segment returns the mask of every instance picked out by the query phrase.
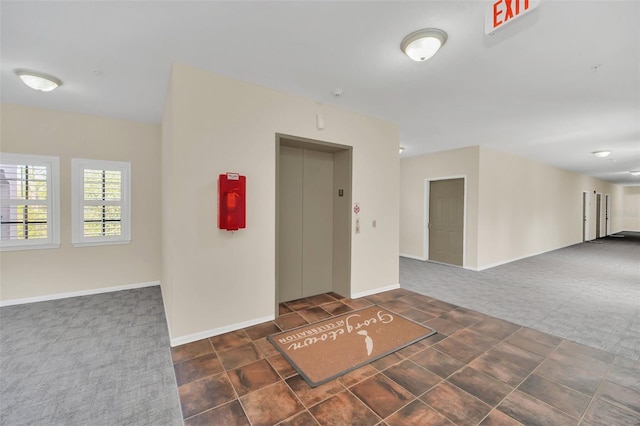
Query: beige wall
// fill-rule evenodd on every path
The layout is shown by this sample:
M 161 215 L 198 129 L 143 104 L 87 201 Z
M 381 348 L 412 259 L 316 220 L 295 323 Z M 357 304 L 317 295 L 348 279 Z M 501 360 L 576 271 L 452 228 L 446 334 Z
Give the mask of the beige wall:
M 624 203 L 621 209 L 612 211 L 612 216 L 621 221 L 622 223 L 622 229 L 626 231 L 635 231 L 640 232 L 640 186 L 624 187 Z
M 160 130 L 158 125 L 102 118 L 93 116 L 30 108 L 2 103 L 1 118 L 0 148 L 2 152 L 58 156 L 60 160 L 61 247 L 57 249 L 29 250 L 5 252 L 0 253 L 0 299 L 4 302 L 17 299 L 40 298 L 67 293 L 83 292 L 110 287 L 134 285 L 160 281 L 160 189 L 158 184 L 160 177 Z M 74 248 L 71 244 L 71 158 L 82 158 L 131 162 L 132 180 L 132 240 L 131 244 Z
M 594 191 L 603 194 L 602 201 L 604 206 L 604 194 L 611 195 L 612 210 L 618 208 L 623 204 L 622 187 L 596 179 L 532 161 L 521 157 L 487 148 L 480 147 L 480 185 L 478 219 L 478 265 L 481 269 L 578 243 L 582 241 L 582 193 L 587 190 L 590 194 L 589 219 L 589 239 L 594 239 L 596 234 L 596 205 Z M 622 231 L 622 222 L 612 218 L 611 225 L 612 232 Z M 604 214 L 602 214 L 602 231 L 604 234 Z
M 404 159 L 401 161 L 400 180 L 400 252 L 404 256 L 425 260 L 427 255 L 426 251 L 424 227 L 425 209 L 425 180 L 438 180 L 450 178 L 465 177 L 466 185 L 466 209 L 464 259 L 464 266 L 468 268 L 475 268 L 477 264 L 477 243 L 478 175 L 479 147 L 475 146 Z
M 467 178 L 467 204 L 465 258 L 464 267 L 470 269 L 483 269 L 581 242 L 582 238 L 582 194 L 584 190 L 590 194 L 589 215 L 589 240 L 596 237 L 596 201 L 594 192 L 602 194 L 603 210 L 605 194 L 610 194 L 611 208 L 610 234 L 625 229 L 624 217 L 633 217 L 633 207 L 624 209 L 634 197 L 625 193 L 623 187 L 484 147 L 470 147 L 401 160 L 401 191 L 400 252 L 405 256 L 423 259 L 427 257 L 424 241 L 424 180 L 463 176 Z M 604 209 L 601 228 L 604 234 Z
M 162 281 L 163 292 L 170 292 L 169 322 L 172 345 L 264 320 L 275 315 L 275 247 L 276 133 L 285 134 L 353 146 L 353 200 L 361 203 L 362 234 L 352 236 L 351 295 L 358 295 L 398 284 L 398 129 L 393 124 L 175 63 L 164 118 L 163 153 L 171 157 L 163 178 L 163 214 L 165 218 L 162 233 L 170 236 L 163 250 L 164 273 Z M 218 230 L 216 220 L 217 174 L 231 171 L 247 175 L 247 228 L 234 233 Z M 326 126 L 324 130 L 316 130 L 316 112 L 324 113 Z M 377 229 L 370 226 L 377 219 Z

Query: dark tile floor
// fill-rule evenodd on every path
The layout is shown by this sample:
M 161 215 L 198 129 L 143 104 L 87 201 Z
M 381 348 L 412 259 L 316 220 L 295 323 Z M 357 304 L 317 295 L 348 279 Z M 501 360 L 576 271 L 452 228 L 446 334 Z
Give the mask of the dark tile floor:
M 346 299 L 332 293 L 316 296 L 282 304 L 276 320 L 173 348 L 172 353 L 185 424 L 192 425 L 404 425 L 640 425 L 640 362 L 624 358 L 402 289 L 398 289 L 359 299 Z M 368 306 L 376 304 L 438 330 L 437 334 L 316 388 L 311 388 L 266 339 L 267 335 Z

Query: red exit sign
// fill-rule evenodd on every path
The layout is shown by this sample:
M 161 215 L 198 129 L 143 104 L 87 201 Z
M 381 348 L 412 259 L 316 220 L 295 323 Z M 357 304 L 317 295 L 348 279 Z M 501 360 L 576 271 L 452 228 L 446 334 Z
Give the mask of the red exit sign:
M 485 17 L 485 34 L 489 34 L 518 18 L 524 15 L 539 6 L 541 0 L 496 0 L 491 4 L 490 8 L 486 10 Z

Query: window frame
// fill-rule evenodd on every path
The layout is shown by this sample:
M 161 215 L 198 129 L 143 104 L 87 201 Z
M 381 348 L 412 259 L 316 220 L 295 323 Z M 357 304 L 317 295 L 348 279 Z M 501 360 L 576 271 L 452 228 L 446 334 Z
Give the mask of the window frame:
M 0 251 L 11 251 L 41 249 L 52 249 L 59 248 L 61 244 L 60 237 L 60 158 L 56 156 L 51 156 L 0 152 L 0 164 L 38 166 L 47 168 L 47 197 L 46 201 L 47 213 L 47 238 L 12 240 L 4 240 L 0 239 Z M 12 199 L 10 205 L 17 204 Z M 0 204 L 4 205 L 1 200 Z
M 84 159 L 72 159 L 72 245 L 76 247 L 99 246 L 106 245 L 127 244 L 131 242 L 131 162 Z M 121 171 L 121 197 L 120 202 L 115 204 L 121 206 L 121 236 L 94 236 L 88 237 L 84 235 L 84 206 L 93 204 L 84 202 L 84 173 L 87 169 L 92 170 Z

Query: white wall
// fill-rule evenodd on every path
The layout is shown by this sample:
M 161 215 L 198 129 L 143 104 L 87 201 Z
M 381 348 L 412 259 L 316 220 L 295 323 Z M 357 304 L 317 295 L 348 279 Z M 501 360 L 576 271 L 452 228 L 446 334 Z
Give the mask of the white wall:
M 67 293 L 90 292 L 105 288 L 158 282 L 160 278 L 160 169 L 160 127 L 156 124 L 148 124 L 6 104 L 2 104 L 0 112 L 1 130 L 1 151 L 14 153 L 59 156 L 60 162 L 61 248 L 53 249 L 1 252 L 0 257 L 0 299 L 4 302 L 34 298 L 45 299 Z M 71 244 L 71 158 L 82 158 L 131 162 L 132 182 L 132 239 L 131 244 L 74 248 Z
M 582 242 L 582 193 L 587 190 L 591 193 L 589 211 L 589 239 L 594 239 L 596 234 L 596 204 L 594 192 L 603 194 L 602 203 L 604 209 L 604 194 L 611 194 L 612 209 L 620 208 L 623 202 L 622 187 L 593 178 L 539 163 L 507 153 L 480 147 L 480 185 L 478 219 L 478 265 L 481 269 Z M 622 222 L 612 218 L 611 227 L 613 233 L 622 230 Z M 604 234 L 604 214 L 602 214 L 602 231 Z
M 163 249 L 164 274 L 162 279 L 163 293 L 170 293 L 168 316 L 172 343 L 177 344 L 262 321 L 275 315 L 275 249 L 276 133 L 353 146 L 353 200 L 361 203 L 362 234 L 352 236 L 351 295 L 373 292 L 398 284 L 398 187 L 399 183 L 398 130 L 393 124 L 183 65 L 174 63 L 163 123 L 163 154 L 172 158 L 163 160 L 165 175 L 163 179 L 163 234 L 172 236 Z M 217 175 L 231 171 L 247 175 L 247 228 L 234 233 L 218 230 L 216 220 Z M 325 130 L 316 130 L 316 112 L 324 113 L 326 124 Z M 377 219 L 377 229 L 370 226 Z
M 623 230 L 640 232 L 640 186 L 628 186 L 624 188 L 624 202 L 622 209 L 612 210 L 612 216 L 621 221 Z
M 611 196 L 611 233 L 618 232 L 635 223 L 638 208 L 628 207 L 634 200 L 631 189 L 626 195 L 622 186 L 613 184 L 484 147 L 477 146 L 404 159 L 401 162 L 401 195 L 400 252 L 406 256 L 422 259 L 426 258 L 424 239 L 425 180 L 465 176 L 467 180 L 467 204 L 465 258 L 464 267 L 470 269 L 484 269 L 504 263 L 582 242 L 582 193 L 587 190 L 590 194 L 589 217 L 589 235 L 592 240 L 596 234 L 595 212 L 596 208 L 595 193 L 602 193 L 603 208 L 601 229 L 604 234 L 604 194 Z
M 425 260 L 426 256 L 424 225 L 425 211 L 425 181 L 445 179 L 455 177 L 466 177 L 466 206 L 467 214 L 465 227 L 466 231 L 464 267 L 474 269 L 477 265 L 477 236 L 478 176 L 479 146 L 470 147 L 403 159 L 401 163 L 400 178 L 400 252 L 405 256 Z

